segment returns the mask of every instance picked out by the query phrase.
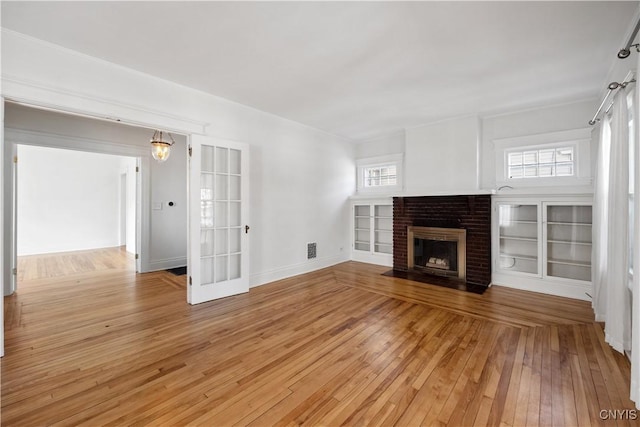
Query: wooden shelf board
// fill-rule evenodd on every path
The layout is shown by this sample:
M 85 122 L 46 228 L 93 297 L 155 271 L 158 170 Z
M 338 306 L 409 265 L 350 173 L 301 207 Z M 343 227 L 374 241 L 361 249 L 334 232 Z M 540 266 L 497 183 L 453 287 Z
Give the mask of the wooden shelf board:
M 589 262 L 582 261 L 566 260 L 561 260 L 547 259 L 547 262 L 550 264 L 569 265 L 583 267 L 591 267 L 591 263 Z
M 511 258 L 526 260 L 531 261 L 537 261 L 537 256 L 522 255 L 518 254 L 512 254 L 502 253 L 501 252 L 500 257 Z
M 527 241 L 533 242 L 537 242 L 539 240 L 536 238 L 521 237 L 511 236 L 500 236 L 500 239 L 508 240 Z
M 571 245 L 577 245 L 590 246 L 593 244 L 590 242 L 573 241 L 559 240 L 555 240 L 548 239 L 547 242 L 550 243 L 566 244 Z

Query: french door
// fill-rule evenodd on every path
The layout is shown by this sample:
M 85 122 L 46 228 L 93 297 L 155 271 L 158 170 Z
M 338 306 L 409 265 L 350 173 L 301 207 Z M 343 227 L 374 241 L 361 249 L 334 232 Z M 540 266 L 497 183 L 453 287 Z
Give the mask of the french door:
M 248 211 L 249 180 L 248 145 L 232 141 L 195 135 L 190 137 L 189 176 L 189 237 L 187 301 L 192 305 L 245 292 L 249 290 Z

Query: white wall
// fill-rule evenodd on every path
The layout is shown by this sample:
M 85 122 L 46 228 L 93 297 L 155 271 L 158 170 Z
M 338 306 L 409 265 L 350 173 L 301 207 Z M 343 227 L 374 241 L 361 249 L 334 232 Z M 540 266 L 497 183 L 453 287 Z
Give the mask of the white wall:
M 477 116 L 469 116 L 440 122 L 406 130 L 405 181 L 405 188 L 409 194 L 426 194 L 446 192 L 459 193 L 478 190 L 478 162 L 479 122 Z
M 407 138 L 404 130 L 395 133 L 360 142 L 355 147 L 355 155 L 357 159 L 362 159 L 372 157 L 377 157 L 402 153 L 404 153 L 406 148 L 405 139 Z
M 18 256 L 27 255 L 60 252 L 119 246 L 119 240 L 120 157 L 107 155 L 31 146 L 18 146 Z
M 256 285 L 340 262 L 349 258 L 349 217 L 348 198 L 355 189 L 353 145 L 349 141 L 285 119 L 46 43 L 3 29 L 2 45 L 3 59 L 2 74 L 3 94 L 14 99 L 69 111 L 80 111 L 102 117 L 120 117 L 129 122 L 188 132 L 203 132 L 208 135 L 249 143 L 251 152 L 250 238 L 251 284 Z M 318 242 L 318 259 L 306 261 L 306 244 L 313 241 Z M 155 253 L 161 258 L 167 254 Z M 161 201 L 152 196 L 154 202 Z
M 152 160 L 151 203 L 150 262 L 151 270 L 157 270 L 186 265 L 187 247 L 187 171 L 186 144 L 183 138 L 172 147 L 169 159 L 161 164 Z M 169 207 L 171 201 L 175 204 Z M 149 137 L 144 141 L 148 141 Z

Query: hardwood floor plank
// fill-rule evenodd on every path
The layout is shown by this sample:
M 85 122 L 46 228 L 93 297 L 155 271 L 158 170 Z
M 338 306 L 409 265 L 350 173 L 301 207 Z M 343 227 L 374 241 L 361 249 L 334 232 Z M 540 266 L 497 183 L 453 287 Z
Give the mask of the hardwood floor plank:
M 535 328 L 530 328 L 527 331 L 522 362 L 521 374 L 515 412 L 515 417 L 513 423 L 514 426 L 526 426 L 528 421 L 532 423 L 535 421 L 529 419 L 529 404 L 532 385 L 533 368 L 532 364 L 534 344 Z
M 490 330 L 477 319 L 465 319 L 464 326 L 461 331 L 457 333 L 457 339 L 444 355 L 437 367 L 419 390 L 415 400 L 415 404 L 412 404 L 398 420 L 399 425 L 431 425 L 437 422 L 437 418 L 446 404 L 448 398 L 460 378 L 461 373 L 474 352 L 478 350 L 478 343 L 481 337 L 486 337 Z M 469 375 L 468 371 L 462 380 L 463 383 Z M 427 406 L 421 403 L 426 401 L 430 403 Z
M 186 280 L 165 272 L 135 274 L 131 257 L 119 248 L 29 257 L 20 260 L 18 293 L 5 298 L 6 355 L 2 360 L 2 425 L 88 425 L 256 425 L 505 425 L 599 425 L 599 409 L 629 409 L 629 362 L 605 343 L 601 325 L 594 321 L 589 303 L 495 287 L 477 295 L 381 275 L 387 268 L 350 262 L 251 289 L 249 293 L 193 306 L 185 302 Z
M 507 408 L 507 401 L 509 394 L 509 390 L 516 358 L 518 354 L 518 345 L 521 331 L 514 329 L 509 329 L 508 334 L 504 334 L 500 343 L 499 350 L 504 360 L 501 368 L 496 366 L 497 381 L 493 395 L 489 395 L 493 398 L 491 409 L 487 417 L 486 425 L 497 426 L 501 424 L 504 415 Z
M 549 361 L 548 369 L 545 374 L 549 376 L 550 386 L 549 396 L 550 402 L 551 418 L 550 425 L 560 427 L 566 425 L 564 408 L 570 403 L 565 401 L 565 395 L 563 391 L 563 369 L 561 360 L 562 356 L 560 352 L 560 343 L 558 327 L 550 327 L 550 334 Z
M 520 384 L 522 376 L 522 372 L 525 348 L 527 339 L 528 330 L 525 329 L 518 332 L 518 336 L 517 345 L 514 350 L 513 345 L 510 349 L 513 356 L 513 366 L 510 372 L 509 383 L 505 399 L 504 408 L 501 418 L 500 425 L 513 426 L 515 425 L 515 418 L 517 405 L 520 394 Z
M 626 364 L 627 360 L 625 356 L 615 352 L 610 352 L 608 346 L 604 341 L 604 334 L 601 326 L 597 324 L 593 324 L 588 330 L 591 342 L 593 343 L 593 350 L 600 370 L 603 378 L 607 385 L 604 390 L 608 393 L 612 408 L 616 408 L 623 407 L 630 389 L 630 384 L 617 368 L 618 364 L 617 360 L 621 359 Z M 618 420 L 618 425 L 633 425 L 635 420 Z

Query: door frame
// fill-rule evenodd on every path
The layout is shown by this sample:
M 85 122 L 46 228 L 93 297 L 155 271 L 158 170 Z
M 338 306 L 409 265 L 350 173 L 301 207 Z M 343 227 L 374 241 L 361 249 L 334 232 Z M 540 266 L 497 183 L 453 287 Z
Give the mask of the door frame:
M 0 163 L 6 172 L 6 156 L 4 152 L 5 142 L 4 107 L 6 102 L 18 103 L 25 106 L 105 121 L 149 128 L 162 128 L 172 132 L 183 134 L 188 138 L 193 134 L 204 134 L 208 123 L 181 117 L 126 104 L 115 104 L 111 101 L 97 98 L 91 98 L 91 107 L 86 103 L 87 99 L 81 94 L 67 94 L 67 99 L 60 104 L 59 91 L 47 86 L 41 88 L 40 92 L 34 94 L 31 86 L 18 83 L 10 95 L 5 94 L 0 97 L 0 117 L 1 121 L 0 138 L 3 147 L 0 151 Z M 137 203 L 140 207 L 140 222 L 136 224 L 137 232 L 137 240 L 141 246 L 138 271 L 145 272 L 148 267 L 148 259 L 144 262 L 149 253 L 150 205 L 150 150 L 140 147 L 117 144 L 120 148 L 134 150 L 139 154 L 128 154 L 134 157 L 139 157 L 137 162 L 140 172 L 137 177 L 137 182 L 140 189 L 137 196 Z M 6 235 L 12 230 L 7 222 L 5 210 L 13 205 L 7 200 L 8 192 L 5 173 L 0 175 L 0 189 L 2 193 L 0 200 L 0 234 L 3 238 L 0 247 L 0 262 L 2 283 L 5 288 L 7 273 L 11 273 L 5 262 L 8 246 Z M 4 356 L 4 303 L 0 311 L 0 319 L 2 326 L 0 333 L 0 357 Z M 188 181 L 188 169 L 186 178 Z
M 127 201 L 128 197 L 127 174 L 120 171 L 119 176 L 119 208 L 118 215 L 119 213 L 118 224 L 118 234 L 119 232 L 118 241 L 120 246 L 126 246 L 127 228 Z
M 43 132 L 27 131 L 10 128 L 5 128 L 4 136 L 5 150 L 15 153 L 18 145 L 34 146 L 111 155 L 125 156 L 134 158 L 139 171 L 136 175 L 136 254 L 140 254 L 136 261 L 136 271 L 141 272 L 148 266 L 149 250 L 149 236 L 150 216 L 148 205 L 143 202 L 149 199 L 149 161 L 143 157 L 148 155 L 147 151 L 138 147 L 125 148 L 121 145 L 109 141 L 93 140 L 88 140 L 84 138 L 64 137 Z M 10 295 L 16 291 L 17 287 L 15 272 L 17 268 L 17 222 L 16 165 L 12 156 L 4 159 L 4 167 L 11 171 L 11 175 L 5 173 L 5 177 L 11 181 L 6 182 L 4 198 L 5 208 L 5 231 L 11 231 L 3 243 L 5 252 L 5 260 L 7 264 L 3 270 L 4 296 Z M 7 204 L 11 207 L 10 213 Z

